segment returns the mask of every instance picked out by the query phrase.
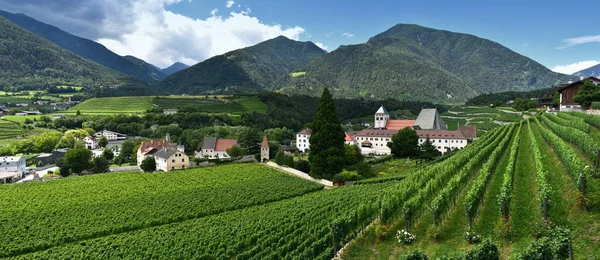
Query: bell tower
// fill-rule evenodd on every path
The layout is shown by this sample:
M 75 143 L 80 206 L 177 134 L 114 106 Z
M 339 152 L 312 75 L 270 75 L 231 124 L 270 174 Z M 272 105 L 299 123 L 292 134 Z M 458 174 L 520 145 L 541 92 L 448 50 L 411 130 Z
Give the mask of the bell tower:
M 377 110 L 377 111 L 375 114 L 375 123 L 374 128 L 377 129 L 382 129 L 386 128 L 387 121 L 389 120 L 389 114 L 386 109 L 382 106 Z

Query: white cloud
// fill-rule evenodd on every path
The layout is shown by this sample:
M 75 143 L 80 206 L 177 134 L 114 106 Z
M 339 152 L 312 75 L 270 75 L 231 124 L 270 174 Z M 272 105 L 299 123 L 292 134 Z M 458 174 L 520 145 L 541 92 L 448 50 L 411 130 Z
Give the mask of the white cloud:
M 219 9 L 215 8 L 213 9 L 212 9 L 210 13 L 212 15 L 210 16 L 215 16 L 218 11 L 218 10 Z
M 324 50 L 328 50 L 328 46 L 327 46 L 320 42 L 315 42 L 314 44 L 318 46 L 320 48 Z
M 329 37 L 327 38 L 331 37 L 333 33 L 331 32 L 330 32 L 326 34 L 326 37 Z
M 342 35 L 348 38 L 354 37 L 354 35 L 350 33 L 346 32 L 345 31 Z
M 525 47 L 529 47 L 529 43 L 523 43 L 522 46 Z
M 592 60 L 588 60 L 590 61 L 583 61 L 571 64 L 563 65 L 559 65 L 552 68 L 551 69 L 552 71 L 561 73 L 566 74 L 572 74 L 579 71 L 589 68 L 598 64 L 600 64 L 600 61 Z
M 191 65 L 213 56 L 225 53 L 229 51 L 250 46 L 281 35 L 296 40 L 306 31 L 300 26 L 285 28 L 278 24 L 265 24 L 256 17 L 252 17 L 246 12 L 232 12 L 227 16 L 212 16 L 205 19 L 195 19 L 165 10 L 163 4 L 154 5 L 144 4 L 149 1 L 163 1 L 161 0 L 145 0 L 143 4 L 140 2 L 133 5 L 131 14 L 135 19 L 133 25 L 135 30 L 125 33 L 119 37 L 111 37 L 101 38 L 97 41 L 119 55 L 133 55 L 160 67 L 166 67 L 178 61 Z
M 564 49 L 571 46 L 588 43 L 600 43 L 600 35 L 591 35 L 587 36 L 584 36 L 564 39 L 563 41 L 565 45 L 557 47 L 557 49 Z
M 234 4 L 235 2 L 231 0 L 227 1 L 225 6 L 228 8 L 231 8 Z

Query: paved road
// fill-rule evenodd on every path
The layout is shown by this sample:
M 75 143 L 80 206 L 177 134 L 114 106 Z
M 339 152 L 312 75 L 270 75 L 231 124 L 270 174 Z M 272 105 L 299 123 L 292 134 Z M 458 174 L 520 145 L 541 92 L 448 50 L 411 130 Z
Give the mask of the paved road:
M 273 168 L 284 171 L 291 174 L 301 178 L 309 180 L 323 185 L 329 187 L 333 187 L 333 183 L 331 181 L 320 179 L 316 179 L 303 172 L 299 171 L 295 169 L 281 166 L 273 162 L 267 162 L 266 165 Z
M 110 168 L 110 171 L 113 172 L 126 171 L 130 171 L 139 170 L 139 167 L 137 166 L 122 166 L 118 167 Z

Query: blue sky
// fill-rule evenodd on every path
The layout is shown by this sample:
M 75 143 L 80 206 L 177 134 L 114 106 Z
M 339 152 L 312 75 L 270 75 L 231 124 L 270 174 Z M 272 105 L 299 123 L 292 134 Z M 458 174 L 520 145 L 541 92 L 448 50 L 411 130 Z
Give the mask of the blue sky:
M 399 0 L 369 1 L 315 0 L 99 0 L 0 0 L 0 9 L 12 12 L 20 12 L 76 35 L 98 41 L 111 50 L 121 55 L 133 55 L 160 67 L 166 67 L 178 61 L 191 65 L 216 55 L 255 44 L 281 35 L 297 40 L 314 42 L 331 52 L 341 45 L 364 43 L 371 37 L 399 23 L 408 23 L 457 32 L 467 33 L 495 41 L 556 71 L 567 73 L 572 73 L 600 63 L 600 19 L 597 11 L 598 1 L 513 1 L 405 1 Z
M 354 1 L 330 0 L 326 1 L 308 0 L 286 0 L 282 1 L 266 0 L 237 0 L 230 9 L 226 7 L 226 0 L 194 0 L 190 2 L 185 1 L 167 6 L 167 10 L 197 19 L 204 19 L 210 16 L 211 9 L 218 9 L 217 14 L 225 16 L 230 12 L 251 9 L 250 15 L 258 18 L 263 22 L 269 24 L 280 24 L 284 27 L 301 26 L 306 32 L 300 36 L 300 40 L 308 40 L 325 44 L 330 52 L 339 46 L 366 42 L 370 37 L 379 33 L 398 23 L 410 23 L 439 29 L 472 34 L 495 41 L 519 53 L 534 59 L 549 68 L 586 61 L 600 61 L 600 37 L 594 42 L 578 44 L 564 48 L 566 39 L 600 35 L 600 17 L 594 10 L 587 16 L 582 15 L 584 9 L 595 10 L 599 2 L 551 1 L 504 1 L 492 4 L 482 1 Z

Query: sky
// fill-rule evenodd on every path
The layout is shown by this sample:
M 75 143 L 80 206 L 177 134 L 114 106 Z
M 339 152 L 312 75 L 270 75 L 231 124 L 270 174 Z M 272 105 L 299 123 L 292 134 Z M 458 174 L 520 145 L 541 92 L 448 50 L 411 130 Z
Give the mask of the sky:
M 120 55 L 133 55 L 162 68 L 179 61 L 191 65 L 216 55 L 255 44 L 282 35 L 294 40 L 311 41 L 330 52 L 342 45 L 359 44 L 399 23 L 416 24 L 432 28 L 471 34 L 497 42 L 558 72 L 570 74 L 600 63 L 600 22 L 596 10 L 599 5 L 597 1 L 512 1 L 426 1 L 383 0 L 377 1 L 322 0 L 52 0 L 0 0 L 0 10 L 23 13 L 43 22 L 56 26 L 70 33 L 99 42 Z

